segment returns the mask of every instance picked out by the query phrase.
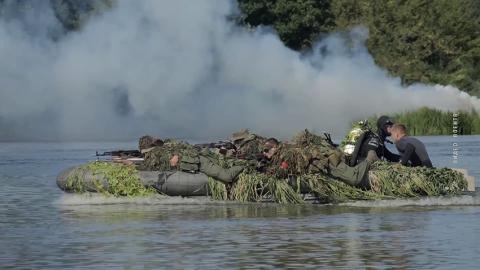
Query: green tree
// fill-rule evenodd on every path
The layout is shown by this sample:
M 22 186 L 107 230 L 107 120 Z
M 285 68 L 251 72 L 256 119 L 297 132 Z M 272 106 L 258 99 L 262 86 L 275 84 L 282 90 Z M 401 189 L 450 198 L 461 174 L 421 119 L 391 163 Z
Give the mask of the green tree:
M 281 40 L 289 47 L 296 50 L 304 50 L 310 48 L 313 42 L 319 38 L 320 33 L 329 32 L 333 30 L 335 25 L 333 16 L 330 9 L 330 1 L 326 0 L 238 0 L 240 7 L 244 13 L 243 22 L 251 26 L 270 25 L 274 27 L 278 33 Z
M 324 33 L 346 29 L 355 25 L 366 25 L 371 32 L 366 45 L 377 63 L 396 76 L 400 76 L 404 84 L 419 82 L 428 83 L 451 84 L 474 95 L 480 96 L 480 1 L 475 0 L 317 0 L 238 0 L 243 13 L 243 21 L 252 26 L 269 25 L 275 28 L 283 42 L 289 47 L 296 50 L 306 50 Z

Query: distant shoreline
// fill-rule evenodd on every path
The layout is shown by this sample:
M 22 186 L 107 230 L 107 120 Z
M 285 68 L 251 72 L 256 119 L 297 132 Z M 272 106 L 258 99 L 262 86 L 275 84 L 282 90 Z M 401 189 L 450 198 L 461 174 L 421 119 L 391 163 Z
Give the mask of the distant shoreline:
M 390 115 L 394 120 L 395 123 L 401 123 L 406 125 L 408 129 L 409 135 L 416 136 L 451 136 L 455 135 L 459 136 L 464 135 L 480 135 L 480 117 L 478 113 L 474 111 L 469 112 L 461 111 L 457 112 L 443 111 L 436 109 L 425 107 L 423 107 L 417 110 L 398 113 Z M 368 118 L 370 127 L 375 131 L 376 129 L 376 122 L 378 118 L 378 114 Z

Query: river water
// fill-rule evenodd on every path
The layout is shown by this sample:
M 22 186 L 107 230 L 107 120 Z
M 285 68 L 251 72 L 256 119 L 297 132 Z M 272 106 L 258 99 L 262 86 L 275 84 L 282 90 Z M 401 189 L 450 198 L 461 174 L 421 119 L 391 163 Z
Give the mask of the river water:
M 371 268 L 430 269 L 477 269 L 480 264 L 480 197 L 479 193 L 450 198 L 349 203 L 341 205 L 317 205 L 285 206 L 270 204 L 242 204 L 213 202 L 203 199 L 190 199 L 157 197 L 145 199 L 119 199 L 65 194 L 56 187 L 55 178 L 59 171 L 66 167 L 94 159 L 95 150 L 108 150 L 118 148 L 134 148 L 136 143 L 0 143 L 0 268 L 41 269 L 77 269 L 81 268 L 112 269 L 212 269 L 263 268 L 267 269 L 288 268 L 333 268 L 356 269 Z M 435 166 L 463 167 L 476 177 L 478 187 L 480 176 L 480 137 L 476 136 L 455 137 L 420 137 L 426 144 Z M 458 143 L 458 164 L 453 164 L 453 143 Z

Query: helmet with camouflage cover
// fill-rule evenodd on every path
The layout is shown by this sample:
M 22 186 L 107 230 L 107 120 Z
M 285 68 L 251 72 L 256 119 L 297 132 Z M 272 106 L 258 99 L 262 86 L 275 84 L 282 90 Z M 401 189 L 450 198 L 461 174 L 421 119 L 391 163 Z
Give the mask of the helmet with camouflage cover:
M 235 144 L 239 143 L 245 140 L 253 135 L 253 134 L 250 133 L 248 129 L 243 129 L 237 132 L 234 132 L 231 136 L 231 141 Z
M 164 141 L 158 138 L 155 138 L 151 136 L 147 135 L 143 136 L 139 139 L 139 151 L 140 149 L 141 153 L 145 153 L 157 146 L 162 146 L 164 143 Z
M 247 128 L 238 132 L 232 133 L 231 139 L 235 146 L 237 150 L 237 158 L 244 159 L 255 159 L 258 155 L 262 153 L 266 139 L 262 137 L 252 133 L 251 134 Z
M 314 134 L 307 129 L 297 134 L 294 138 L 294 143 L 299 149 L 301 155 L 310 160 L 309 166 L 310 170 L 315 169 L 313 170 L 324 171 L 331 167 L 335 167 L 345 158 L 342 152 L 331 144 L 324 137 Z

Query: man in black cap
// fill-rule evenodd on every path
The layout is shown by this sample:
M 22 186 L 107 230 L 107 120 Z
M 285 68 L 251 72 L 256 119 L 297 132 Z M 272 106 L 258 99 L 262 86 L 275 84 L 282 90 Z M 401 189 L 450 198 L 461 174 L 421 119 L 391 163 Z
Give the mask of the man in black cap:
M 387 137 L 391 135 L 390 133 L 391 129 L 394 124 L 391 118 L 387 116 L 381 116 L 377 121 L 377 133 L 370 131 L 363 133 L 356 143 L 355 148 L 349 163 L 350 166 L 354 166 L 360 162 L 366 159 L 372 162 L 379 159 L 384 159 L 391 162 L 397 162 L 400 160 L 400 156 L 389 151 L 384 143 L 388 142 Z

